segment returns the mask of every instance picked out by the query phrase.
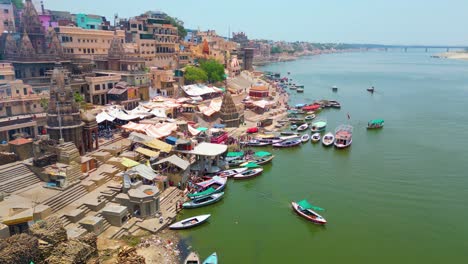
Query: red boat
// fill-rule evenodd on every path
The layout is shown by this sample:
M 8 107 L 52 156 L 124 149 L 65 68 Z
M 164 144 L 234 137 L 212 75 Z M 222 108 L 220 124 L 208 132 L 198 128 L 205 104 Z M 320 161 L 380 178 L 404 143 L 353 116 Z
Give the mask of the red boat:
M 311 104 L 313 105 L 308 105 L 303 107 L 302 110 L 305 111 L 314 111 L 318 110 L 321 106 L 320 104 Z
M 259 131 L 258 127 L 251 127 L 253 128 L 248 128 L 246 132 L 250 134 L 255 133 L 257 133 Z
M 296 203 L 297 202 L 292 202 L 292 206 L 296 213 L 301 216 L 307 219 L 308 220 L 318 224 L 325 224 L 327 223 L 326 219 L 311 209 L 315 208 L 305 200 L 303 200 Z

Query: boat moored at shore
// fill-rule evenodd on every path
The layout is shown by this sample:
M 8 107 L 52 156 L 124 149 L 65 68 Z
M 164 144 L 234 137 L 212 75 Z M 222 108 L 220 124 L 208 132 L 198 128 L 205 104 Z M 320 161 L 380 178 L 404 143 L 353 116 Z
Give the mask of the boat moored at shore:
M 333 134 L 334 133 L 328 132 L 330 133 L 325 134 L 322 139 L 322 144 L 327 147 L 328 147 L 334 144 L 335 138 Z
M 185 219 L 175 223 L 169 226 L 170 229 L 178 230 L 191 228 L 202 224 L 206 222 L 210 217 L 212 215 L 208 214 L 205 214 L 207 215 L 201 215 Z

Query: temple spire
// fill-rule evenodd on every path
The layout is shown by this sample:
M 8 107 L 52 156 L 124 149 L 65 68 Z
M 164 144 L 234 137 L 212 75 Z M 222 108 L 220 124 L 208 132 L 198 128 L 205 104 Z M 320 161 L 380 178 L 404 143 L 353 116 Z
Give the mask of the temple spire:
M 108 57 L 112 59 L 119 59 L 123 57 L 124 57 L 125 53 L 124 47 L 123 46 L 122 39 L 118 38 L 117 33 L 117 31 L 114 31 L 114 36 L 111 43 L 108 53 Z
M 27 58 L 34 57 L 36 54 L 35 50 L 32 44 L 27 32 L 25 31 L 21 40 L 19 50 L 19 56 L 25 58 Z
M 16 42 L 17 41 L 13 38 L 13 34 L 12 33 L 8 33 L 6 38 L 5 47 L 4 51 L 5 57 L 9 58 L 15 56 L 17 53 L 18 48 Z

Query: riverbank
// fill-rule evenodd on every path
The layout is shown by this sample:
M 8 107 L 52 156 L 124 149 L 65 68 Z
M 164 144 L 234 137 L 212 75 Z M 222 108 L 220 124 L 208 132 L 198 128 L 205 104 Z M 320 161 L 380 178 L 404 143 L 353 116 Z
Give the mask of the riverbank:
M 435 55 L 431 56 L 433 57 L 438 58 L 450 59 L 463 60 L 468 60 L 468 52 L 464 52 L 460 51 L 458 52 L 447 52 Z
M 297 52 L 292 54 L 288 53 L 284 53 L 272 55 L 269 57 L 254 57 L 253 65 L 256 66 L 265 66 L 271 63 L 284 62 L 293 61 L 299 59 L 303 57 L 314 56 L 325 54 L 345 53 L 349 52 L 364 51 L 361 49 L 352 49 L 338 50 L 333 49 L 329 50 L 317 50 L 311 51 Z

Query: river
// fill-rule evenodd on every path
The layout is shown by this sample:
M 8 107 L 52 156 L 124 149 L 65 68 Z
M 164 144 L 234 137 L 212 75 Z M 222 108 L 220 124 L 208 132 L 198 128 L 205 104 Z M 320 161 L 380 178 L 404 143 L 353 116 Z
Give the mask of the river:
M 468 62 L 430 58 L 430 54 L 422 51 L 404 51 L 337 54 L 309 57 L 290 62 L 271 64 L 260 70 L 288 73 L 297 82 L 305 85 L 305 94 L 296 94 L 293 90 L 290 98 L 291 104 L 311 102 L 316 99 L 336 99 L 342 104 L 342 110 L 325 110 L 319 115 L 328 119 L 327 131 L 332 131 L 340 124 L 349 123 L 354 126 L 353 145 L 348 150 L 327 149 L 318 144 L 304 144 L 301 148 L 279 150 L 268 148 L 276 157 L 271 165 L 265 166 L 265 173 L 255 179 L 238 182 L 230 181 L 224 199 L 218 204 L 194 210 L 185 210 L 180 218 L 207 213 L 213 214 L 209 223 L 194 229 L 181 232 L 182 237 L 204 258 L 216 250 L 222 264 L 256 263 L 468 263 L 467 241 L 468 237 L 468 113 Z M 297 216 L 290 207 L 290 201 L 305 199 L 326 209 L 322 214 L 329 222 L 323 227 L 312 224 Z M 367 120 L 378 118 L 385 119 L 385 128 L 379 131 L 366 131 Z M 365 90 L 372 85 L 377 88 L 373 95 Z M 336 94 L 330 90 L 334 84 L 340 89 Z

